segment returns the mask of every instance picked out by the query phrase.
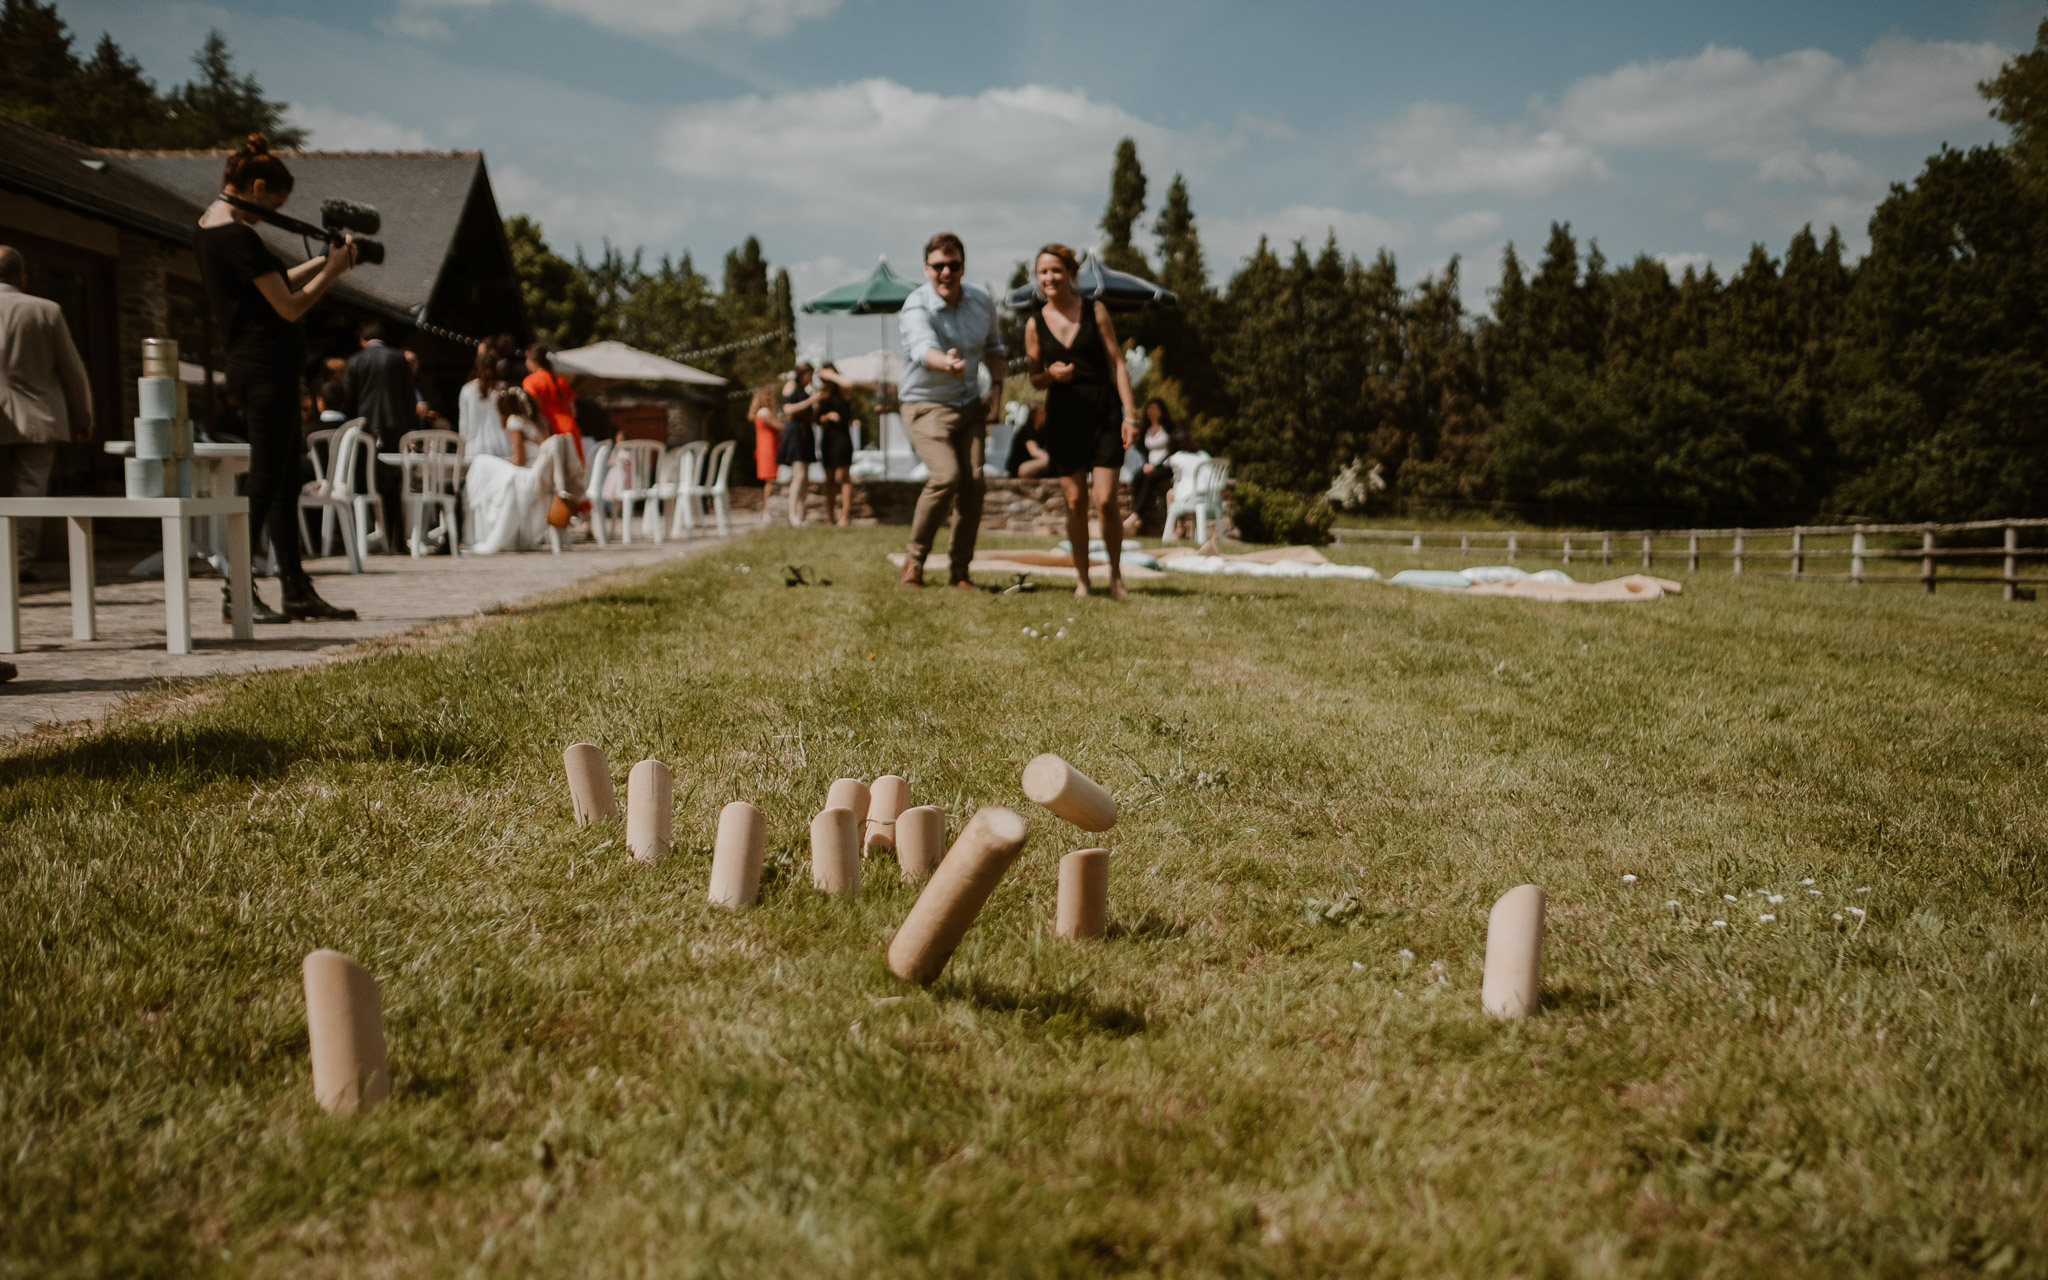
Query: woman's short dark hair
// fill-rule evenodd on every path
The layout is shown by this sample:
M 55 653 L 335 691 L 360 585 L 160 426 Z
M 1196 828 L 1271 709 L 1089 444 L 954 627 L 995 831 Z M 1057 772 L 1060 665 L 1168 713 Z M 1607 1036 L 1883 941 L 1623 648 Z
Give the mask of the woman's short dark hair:
M 282 160 L 271 153 L 268 137 L 261 133 L 251 133 L 237 150 L 230 155 L 224 167 L 222 186 L 243 191 L 249 191 L 257 180 L 263 180 L 272 191 L 288 192 L 294 187 L 294 179 Z

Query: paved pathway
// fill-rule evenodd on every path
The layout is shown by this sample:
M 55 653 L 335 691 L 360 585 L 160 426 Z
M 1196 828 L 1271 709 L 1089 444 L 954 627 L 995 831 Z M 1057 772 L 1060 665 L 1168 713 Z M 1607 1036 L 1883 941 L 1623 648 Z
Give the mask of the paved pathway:
M 361 576 L 350 576 L 342 558 L 309 562 L 321 593 L 329 602 L 358 609 L 361 618 L 353 623 L 296 623 L 257 627 L 254 641 L 236 643 L 220 616 L 218 579 L 197 579 L 192 585 L 194 653 L 180 656 L 165 652 L 163 584 L 126 578 L 135 553 L 99 562 L 98 641 L 82 642 L 71 639 L 68 583 L 23 583 L 21 654 L 0 656 L 20 668 L 16 680 L 0 684 L 0 751 L 8 738 L 41 725 L 96 719 L 133 694 L 152 688 L 163 678 L 282 668 L 327 660 L 363 640 L 485 610 L 567 587 L 597 575 L 725 545 L 711 539 L 600 548 L 586 542 L 559 556 L 543 552 L 480 557 L 371 556 Z M 259 590 L 274 608 L 278 602 L 276 582 L 259 580 Z M 46 579 L 64 576 L 62 561 L 37 566 Z

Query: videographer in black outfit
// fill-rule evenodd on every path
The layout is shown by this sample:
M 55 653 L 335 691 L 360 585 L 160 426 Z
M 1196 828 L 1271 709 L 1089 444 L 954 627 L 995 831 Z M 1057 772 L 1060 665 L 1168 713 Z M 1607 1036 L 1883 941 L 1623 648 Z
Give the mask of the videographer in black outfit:
M 254 133 L 226 162 L 222 194 L 201 215 L 195 248 L 218 323 L 226 339 L 227 390 L 244 415 L 251 451 L 247 484 L 252 561 L 263 530 L 268 528 L 276 553 L 282 597 L 281 613 L 254 598 L 254 617 L 258 623 L 282 623 L 292 618 L 354 620 L 356 611 L 333 607 L 319 597 L 302 566 L 296 510 L 300 486 L 300 456 L 304 447 L 300 416 L 300 382 L 306 360 L 306 343 L 299 321 L 353 264 L 357 253 L 352 241 L 288 270 L 252 227 L 262 215 L 238 207 L 233 201 L 274 212 L 288 200 L 295 182 L 281 159 L 271 154 L 266 136 Z

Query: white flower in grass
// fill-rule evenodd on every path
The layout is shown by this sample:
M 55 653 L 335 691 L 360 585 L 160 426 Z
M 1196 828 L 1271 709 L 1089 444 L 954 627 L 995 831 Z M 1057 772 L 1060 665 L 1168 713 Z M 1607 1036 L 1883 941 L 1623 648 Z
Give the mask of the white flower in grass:
M 1362 970 L 1366 967 L 1361 962 L 1353 961 L 1352 965 L 1355 970 Z
M 1738 901 L 1737 896 L 1730 894 L 1725 894 L 1723 895 L 1724 900 L 1733 903 Z
M 1856 893 L 1863 894 L 1870 892 L 1871 888 L 1868 886 L 1857 888 Z
M 1815 880 L 1810 877 L 1801 880 L 1800 883 L 1804 886 L 1810 886 L 1815 884 Z
M 1413 961 L 1415 957 L 1412 951 L 1404 948 L 1397 951 L 1397 957 L 1405 963 Z
M 1784 899 L 1784 895 L 1780 894 L 1770 894 L 1767 899 L 1773 905 L 1782 903 Z
M 1849 914 L 1858 918 L 1864 918 L 1867 914 L 1865 910 L 1854 906 L 1850 906 L 1845 909 Z
M 1838 922 L 1843 921 L 1844 917 L 1841 913 L 1834 913 L 1832 917 L 1834 921 Z
M 1055 638 L 1066 638 L 1067 632 L 1063 627 L 1056 632 Z
M 1809 889 L 1807 891 L 1810 896 L 1822 896 L 1820 891 L 1816 889 Z
M 1621 878 L 1623 884 L 1632 884 L 1637 882 L 1637 877 L 1633 874 L 1624 874 Z
M 1758 916 L 1759 923 L 1766 923 L 1775 922 L 1776 918 L 1775 914 L 1763 913 Z
M 1678 900 L 1666 900 L 1665 907 L 1674 909 L 1679 908 L 1681 904 Z
M 1710 922 L 1710 928 L 1720 929 L 1724 929 L 1728 927 L 1727 921 L 1717 919 Z

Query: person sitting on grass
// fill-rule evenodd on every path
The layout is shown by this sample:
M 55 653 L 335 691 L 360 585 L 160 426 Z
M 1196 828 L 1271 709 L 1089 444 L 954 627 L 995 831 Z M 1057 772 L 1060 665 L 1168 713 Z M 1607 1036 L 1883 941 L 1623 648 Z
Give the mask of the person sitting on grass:
M 1023 424 L 1013 435 L 1005 468 L 1014 478 L 1043 478 L 1050 468 L 1051 460 L 1043 442 L 1044 404 L 1032 404 Z

